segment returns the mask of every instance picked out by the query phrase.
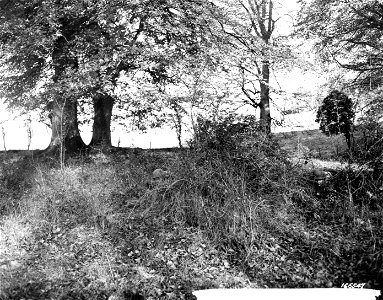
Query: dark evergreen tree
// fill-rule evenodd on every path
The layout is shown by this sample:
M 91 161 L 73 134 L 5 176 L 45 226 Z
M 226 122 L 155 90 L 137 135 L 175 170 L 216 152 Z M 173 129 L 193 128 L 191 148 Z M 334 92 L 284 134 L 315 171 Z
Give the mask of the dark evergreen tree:
M 325 97 L 322 103 L 317 112 L 316 120 L 320 125 L 320 130 L 327 135 L 331 135 L 344 134 L 349 149 L 351 149 L 351 141 L 353 129 L 353 121 L 355 114 L 353 104 L 351 99 L 345 94 L 337 90 L 333 90 L 327 97 Z

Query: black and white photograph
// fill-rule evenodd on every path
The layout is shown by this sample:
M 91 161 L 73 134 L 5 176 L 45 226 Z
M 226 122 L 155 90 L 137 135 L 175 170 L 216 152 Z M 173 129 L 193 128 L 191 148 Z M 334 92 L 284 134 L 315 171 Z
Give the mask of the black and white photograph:
M 0 0 L 0 300 L 267 300 L 271 299 L 304 300 L 311 299 L 383 300 L 383 0 Z

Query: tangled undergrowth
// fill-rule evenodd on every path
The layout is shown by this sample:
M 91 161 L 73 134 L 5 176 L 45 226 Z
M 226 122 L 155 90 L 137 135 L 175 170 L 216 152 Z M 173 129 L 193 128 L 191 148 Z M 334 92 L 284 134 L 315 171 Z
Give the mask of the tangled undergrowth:
M 115 149 L 110 152 L 70 158 L 63 169 L 50 158 L 13 156 L 1 166 L 0 231 L 0 299 L 194 299 L 191 291 L 199 289 L 233 287 L 340 287 L 342 283 L 355 282 L 366 283 L 366 287 L 381 289 L 383 280 L 382 211 L 378 200 L 379 182 L 373 182 L 378 189 L 372 190 L 372 181 L 361 180 L 362 173 L 355 174 L 350 170 L 336 172 L 323 187 L 310 182 L 307 172 L 298 165 L 291 163 L 275 142 L 246 123 L 233 128 L 228 125 L 201 131 L 208 134 L 199 138 L 192 148 L 175 152 L 131 151 L 127 149 Z M 156 168 L 166 169 L 169 176 L 154 180 L 151 175 Z

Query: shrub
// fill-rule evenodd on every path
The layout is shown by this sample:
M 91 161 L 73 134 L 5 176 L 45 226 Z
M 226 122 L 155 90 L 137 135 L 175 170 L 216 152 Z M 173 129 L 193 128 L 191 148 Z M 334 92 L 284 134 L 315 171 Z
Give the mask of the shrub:
M 272 183 L 278 181 L 280 171 L 284 169 L 288 163 L 286 159 L 286 155 L 280 148 L 277 142 L 259 130 L 259 125 L 252 116 L 248 116 L 239 118 L 232 115 L 218 122 L 199 119 L 198 128 L 196 131 L 196 135 L 192 143 L 196 156 L 198 156 L 196 163 L 200 162 L 209 161 L 214 164 L 218 161 L 214 159 L 219 157 L 219 161 L 222 162 L 237 175 L 244 177 L 247 187 L 255 191 L 266 190 L 272 188 L 277 188 Z
M 244 258 L 249 257 L 256 251 L 256 244 L 262 241 L 262 235 L 269 235 L 273 232 L 287 232 L 290 225 L 304 221 L 293 208 L 292 197 L 298 198 L 302 193 L 299 189 L 298 177 L 276 142 L 269 137 L 258 131 L 257 125 L 252 118 L 245 118 L 240 121 L 234 122 L 234 116 L 229 117 L 217 123 L 207 120 L 199 120 L 199 125 L 195 139 L 191 143 L 192 147 L 190 151 L 185 151 L 167 167 L 172 175 L 156 185 L 152 189 L 143 199 L 150 208 L 150 215 L 159 215 L 168 221 L 201 228 L 220 245 Z M 241 262 L 246 263 L 246 259 Z

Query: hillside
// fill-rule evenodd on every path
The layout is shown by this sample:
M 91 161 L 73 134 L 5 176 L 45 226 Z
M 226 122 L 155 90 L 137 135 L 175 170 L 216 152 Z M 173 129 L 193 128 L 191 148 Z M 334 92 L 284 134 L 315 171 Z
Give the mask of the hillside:
M 256 150 L 258 176 L 238 173 L 229 164 L 214 156 L 188 151 L 154 151 L 135 149 L 118 149 L 105 153 L 95 151 L 86 156 L 69 157 L 63 168 L 52 158 L 24 152 L 1 153 L 0 244 L 0 299 L 195 299 L 191 291 L 207 288 L 280 287 L 340 287 L 343 282 L 366 282 L 366 287 L 380 288 L 382 277 L 378 270 L 381 265 L 381 210 L 361 211 L 358 206 L 350 207 L 342 193 L 343 185 L 321 188 L 314 185 L 304 170 L 291 166 L 276 149 L 271 151 L 259 141 Z M 169 176 L 154 181 L 151 173 L 158 168 L 167 169 Z M 305 144 L 312 145 L 317 139 L 317 133 L 307 134 Z M 296 136 L 289 138 L 286 134 L 283 139 L 289 147 L 295 147 Z M 337 183 L 343 180 L 340 173 Z
M 313 130 L 297 131 L 277 133 L 274 135 L 281 145 L 283 149 L 287 151 L 292 157 L 310 157 L 326 159 L 332 159 L 337 158 L 347 151 L 347 145 L 343 136 L 342 135 L 334 136 L 327 136 L 319 130 Z

